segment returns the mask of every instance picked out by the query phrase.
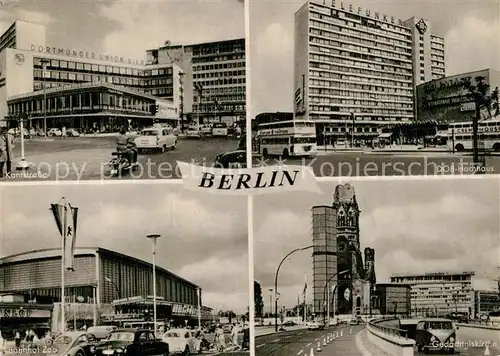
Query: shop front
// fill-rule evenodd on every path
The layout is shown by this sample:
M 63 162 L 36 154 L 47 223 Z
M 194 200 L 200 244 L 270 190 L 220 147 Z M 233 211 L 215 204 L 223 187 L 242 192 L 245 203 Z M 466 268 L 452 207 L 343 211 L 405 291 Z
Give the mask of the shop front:
M 13 339 L 16 332 L 19 332 L 23 338 L 28 330 L 32 330 L 36 333 L 37 337 L 42 338 L 51 328 L 51 322 L 53 310 L 53 304 L 17 303 L 0 303 L 0 328 L 3 338 L 9 340 Z

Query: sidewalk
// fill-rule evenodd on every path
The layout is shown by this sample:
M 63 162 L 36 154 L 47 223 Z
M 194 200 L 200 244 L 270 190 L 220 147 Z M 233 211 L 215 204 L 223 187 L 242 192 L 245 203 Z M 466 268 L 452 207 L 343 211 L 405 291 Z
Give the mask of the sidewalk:
M 255 337 L 270 335 L 276 333 L 280 333 L 280 331 L 276 332 L 274 326 L 270 327 L 267 326 L 263 327 L 255 327 Z M 306 329 L 307 327 L 299 325 L 295 326 L 292 326 L 283 328 L 287 331 L 292 331 Z
M 364 329 L 358 333 L 355 337 L 355 341 L 356 347 L 358 351 L 358 355 L 360 354 L 363 356 L 392 356 L 385 351 L 381 349 L 370 341 L 368 337 L 368 333 L 367 329 Z M 347 355 L 349 354 L 344 354 Z

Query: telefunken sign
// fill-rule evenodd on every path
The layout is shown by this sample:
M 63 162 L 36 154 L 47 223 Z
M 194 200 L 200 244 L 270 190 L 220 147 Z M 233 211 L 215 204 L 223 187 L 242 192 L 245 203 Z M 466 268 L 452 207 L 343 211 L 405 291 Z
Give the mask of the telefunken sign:
M 85 59 L 105 61 L 111 62 L 132 64 L 135 65 L 145 65 L 145 60 L 139 60 L 117 56 L 114 56 L 85 51 L 72 49 L 54 47 L 31 44 L 31 52 L 36 52 L 64 56 L 73 57 Z
M 371 10 L 367 9 L 363 9 L 363 8 L 358 6 L 355 10 L 352 4 L 347 5 L 346 7 L 342 1 L 340 4 L 340 9 L 343 10 L 347 11 L 347 10 L 352 13 L 356 13 L 358 15 L 364 15 L 368 17 L 372 17 L 371 14 L 372 16 Z M 388 23 L 396 24 L 400 26 L 404 26 L 404 23 L 402 19 L 396 19 L 395 17 L 386 15 L 387 14 L 381 14 L 378 12 L 374 12 L 374 14 L 373 18 L 376 20 L 380 20 L 385 22 Z

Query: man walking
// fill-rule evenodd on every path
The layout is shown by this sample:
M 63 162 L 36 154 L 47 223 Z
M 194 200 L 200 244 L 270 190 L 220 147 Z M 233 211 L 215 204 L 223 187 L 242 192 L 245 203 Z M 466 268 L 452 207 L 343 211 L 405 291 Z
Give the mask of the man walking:
M 11 173 L 13 155 L 13 151 L 14 145 L 12 135 L 9 134 L 6 128 L 0 128 L 0 178 L 4 178 L 4 166 L 6 169 L 6 173 L 9 174 Z

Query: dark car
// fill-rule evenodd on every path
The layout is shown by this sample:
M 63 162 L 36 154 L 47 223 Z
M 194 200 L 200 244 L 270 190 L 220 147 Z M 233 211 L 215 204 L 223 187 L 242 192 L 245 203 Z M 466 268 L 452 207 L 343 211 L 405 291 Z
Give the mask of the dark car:
M 246 161 L 246 135 L 243 135 L 240 139 L 236 150 L 232 151 L 225 152 L 218 155 L 215 159 L 215 168 L 245 168 L 247 164 Z
M 157 356 L 161 355 L 168 356 L 169 352 L 168 344 L 156 339 L 154 334 L 151 330 L 143 329 L 119 329 L 110 333 L 106 340 L 99 343 L 95 348 L 95 356 L 106 356 L 111 355 L 113 356 L 126 354 L 128 356 Z
M 446 351 L 451 354 L 453 354 L 455 349 L 456 333 L 457 328 L 453 325 L 452 320 L 439 318 L 427 318 L 419 321 L 416 328 L 415 338 L 417 349 L 420 352 L 428 353 L 430 351 Z

